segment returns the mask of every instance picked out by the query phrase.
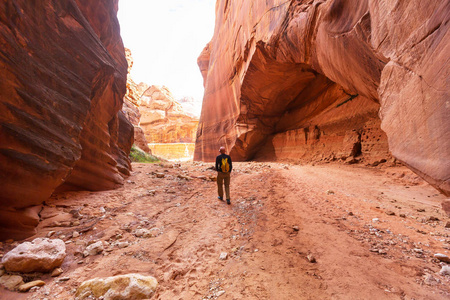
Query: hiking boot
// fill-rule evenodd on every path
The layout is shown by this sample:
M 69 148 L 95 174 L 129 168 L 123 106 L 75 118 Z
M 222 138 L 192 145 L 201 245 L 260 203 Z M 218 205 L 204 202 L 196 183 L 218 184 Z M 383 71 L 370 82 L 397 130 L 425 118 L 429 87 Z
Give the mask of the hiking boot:
M 228 205 L 230 205 L 231 204 L 230 199 L 226 199 Z
M 219 196 L 220 197 L 216 197 L 220 200 L 223 201 L 223 198 Z

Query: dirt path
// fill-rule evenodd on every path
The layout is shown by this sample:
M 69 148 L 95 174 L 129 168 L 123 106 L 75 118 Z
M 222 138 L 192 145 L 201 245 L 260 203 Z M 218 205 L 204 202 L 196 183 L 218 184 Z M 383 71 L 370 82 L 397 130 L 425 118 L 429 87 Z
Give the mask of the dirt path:
M 59 282 L 57 278 L 39 274 L 31 275 L 26 279 L 41 278 L 48 284 L 33 293 L 21 294 L 0 290 L 0 299 L 71 299 L 75 290 L 81 282 L 88 279 L 130 273 L 156 276 L 160 285 L 154 299 L 446 299 L 450 296 L 450 278 L 439 275 L 440 263 L 432 257 L 434 253 L 450 253 L 449 229 L 444 228 L 448 219 L 439 206 L 444 197 L 403 167 L 370 169 L 344 165 L 290 166 L 281 164 L 237 163 L 232 179 L 232 206 L 216 199 L 216 186 L 209 178 L 215 175 L 209 164 L 186 163 L 181 166 L 136 164 L 132 175 L 122 189 L 102 192 L 74 192 L 55 195 L 44 208 L 38 236 L 46 236 L 51 230 L 56 232 L 51 236 L 66 239 L 68 255 L 62 267 L 65 272 L 59 277 L 69 277 L 69 281 Z M 102 255 L 83 257 L 82 253 L 87 245 L 98 240 L 104 240 L 105 250 Z M 153 237 L 137 237 L 140 229 L 151 230 Z M 8 251 L 13 245 L 2 244 L 2 252 Z M 306 258 L 311 254 L 317 261 L 313 263 Z M 227 253 L 227 259 L 220 260 L 221 253 Z M 71 237 L 74 231 L 82 234 L 77 237 Z

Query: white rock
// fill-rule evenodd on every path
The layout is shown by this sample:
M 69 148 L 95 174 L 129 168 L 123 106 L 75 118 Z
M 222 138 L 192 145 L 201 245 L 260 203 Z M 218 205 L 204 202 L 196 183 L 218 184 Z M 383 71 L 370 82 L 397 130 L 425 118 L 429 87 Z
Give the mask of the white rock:
M 440 275 L 450 275 L 450 266 L 446 265 L 441 267 L 443 268 L 440 271 Z
M 129 246 L 129 243 L 127 242 L 119 242 L 116 244 L 118 248 L 123 249 L 121 248 L 125 248 Z
M 79 237 L 81 235 L 76 231 L 74 231 L 72 235 L 73 238 Z
M 219 257 L 220 260 L 226 260 L 228 257 L 228 253 L 226 252 L 222 252 Z
M 153 236 L 151 232 L 149 230 L 145 229 L 141 229 L 143 228 L 139 229 L 136 229 L 134 233 L 135 236 L 138 237 L 148 238 Z
M 139 274 L 129 274 L 123 275 L 105 278 L 96 278 L 83 282 L 77 290 L 74 298 L 79 300 L 84 299 L 92 299 L 92 298 L 108 300 L 119 299 L 123 300 L 146 299 L 151 298 L 157 288 L 158 282 L 154 277 L 148 276 L 143 276 Z
M 30 242 L 24 242 L 3 256 L 2 262 L 7 271 L 28 273 L 33 272 L 49 272 L 61 265 L 66 255 L 66 247 L 64 241 L 58 239 L 38 238 Z
M 92 255 L 90 256 L 96 255 L 102 252 L 103 252 L 104 248 L 102 240 L 97 242 L 92 244 L 87 247 L 83 254 L 85 255 L 83 256 L 87 256 Z

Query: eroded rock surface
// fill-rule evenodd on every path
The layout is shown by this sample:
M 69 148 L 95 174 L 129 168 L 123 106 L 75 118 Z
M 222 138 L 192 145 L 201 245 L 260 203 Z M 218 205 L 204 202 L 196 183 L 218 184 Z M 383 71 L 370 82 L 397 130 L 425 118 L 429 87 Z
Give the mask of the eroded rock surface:
M 111 189 L 123 183 L 122 175 L 128 173 L 130 166 L 126 151 L 133 138 L 128 121 L 119 115 L 126 88 L 127 65 L 117 19 L 117 1 L 100 0 L 93 3 L 85 0 L 69 1 L 48 0 L 37 3 L 31 1 L 19 0 L 15 1 L 0 1 L 0 68 L 2 73 L 0 83 L 0 201 L 0 239 L 11 238 L 23 238 L 34 234 L 34 221 L 38 216 L 31 217 L 29 207 L 42 203 L 58 187 L 94 190 Z
M 218 147 L 225 144 L 236 160 L 260 159 L 269 160 L 334 160 L 357 156 L 369 163 L 388 159 L 391 153 L 444 193 L 450 194 L 450 134 L 448 69 L 450 5 L 448 1 L 416 0 L 391 3 L 387 0 L 269 1 L 218 0 L 216 7 L 216 26 L 213 38 L 200 55 L 198 62 L 204 81 L 205 91 L 202 112 L 197 133 L 195 159 L 210 161 L 216 156 Z

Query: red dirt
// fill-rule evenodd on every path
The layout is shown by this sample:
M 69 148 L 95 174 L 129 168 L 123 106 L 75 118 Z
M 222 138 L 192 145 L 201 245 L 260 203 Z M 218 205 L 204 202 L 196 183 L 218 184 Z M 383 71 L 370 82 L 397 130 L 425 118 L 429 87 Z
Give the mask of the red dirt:
M 57 278 L 36 274 L 48 284 L 37 291 L 21 294 L 0 289 L 0 299 L 70 299 L 80 283 L 87 279 L 131 273 L 155 276 L 161 285 L 153 299 L 276 299 L 450 299 L 450 277 L 439 276 L 440 264 L 432 256 L 436 253 L 450 254 L 450 229 L 444 228 L 448 219 L 440 206 L 443 196 L 404 167 L 370 168 L 333 164 L 314 166 L 287 165 L 274 163 L 236 163 L 231 186 L 232 206 L 217 200 L 215 182 L 199 178 L 188 180 L 176 177 L 181 174 L 193 177 L 215 175 L 207 163 L 185 163 L 174 167 L 146 164 L 133 164 L 134 169 L 125 186 L 117 190 L 101 192 L 72 192 L 55 195 L 50 199 L 41 214 L 44 219 L 38 227 L 39 234 L 29 239 L 46 236 L 49 231 L 56 231 L 54 237 L 66 235 L 68 255 L 62 267 L 65 272 L 59 277 L 70 277 L 69 281 L 57 283 Z M 117 240 L 131 242 L 128 248 L 111 247 L 112 251 L 84 258 L 81 254 L 89 241 L 101 240 L 111 242 Z M 149 229 L 157 226 L 162 234 L 151 238 L 137 238 L 132 233 L 138 226 Z M 72 232 L 87 230 L 76 238 L 70 238 Z M 312 264 L 306 257 L 311 253 L 318 261 Z M 13 247 L 9 244 L 2 244 L 2 253 Z M 219 260 L 221 252 L 228 252 L 227 260 Z M 165 178 L 156 178 L 154 172 L 166 173 Z M 77 215 L 76 210 L 81 214 L 78 226 L 75 222 Z M 428 220 L 433 216 L 440 220 Z

